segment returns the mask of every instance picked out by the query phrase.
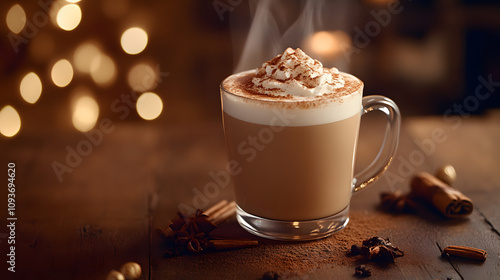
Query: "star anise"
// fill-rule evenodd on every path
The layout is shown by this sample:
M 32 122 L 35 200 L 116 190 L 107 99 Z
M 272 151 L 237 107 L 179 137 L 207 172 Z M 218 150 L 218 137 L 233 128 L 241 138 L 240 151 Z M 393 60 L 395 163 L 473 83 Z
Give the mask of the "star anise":
M 186 249 L 190 252 L 193 253 L 200 253 L 207 244 L 208 243 L 208 239 L 203 232 L 199 233 L 195 235 L 192 235 L 184 231 L 180 231 L 176 233 L 175 246 L 179 248 Z
M 199 253 L 203 251 L 204 247 L 206 247 L 208 242 L 208 233 L 215 229 L 216 225 L 209 221 L 207 215 L 203 214 L 203 211 L 197 210 L 194 215 L 188 217 L 179 212 L 177 214 L 178 218 L 174 220 L 170 226 L 169 226 L 173 233 L 169 238 L 170 239 L 169 246 L 170 248 L 166 251 L 170 255 L 176 255 L 186 253 Z
M 202 210 L 198 209 L 193 216 L 187 217 L 179 212 L 177 213 L 178 217 L 177 219 L 173 221 L 170 227 L 174 232 L 183 231 L 188 233 L 194 236 L 200 233 L 207 234 L 216 228 L 216 225 L 215 225 L 207 219 L 209 217 L 204 214 Z

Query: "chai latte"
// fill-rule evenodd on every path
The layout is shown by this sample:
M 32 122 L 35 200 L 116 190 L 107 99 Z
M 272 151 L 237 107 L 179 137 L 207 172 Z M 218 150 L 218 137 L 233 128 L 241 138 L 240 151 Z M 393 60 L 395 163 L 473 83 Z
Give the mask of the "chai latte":
M 334 92 L 311 97 L 283 95 L 266 95 L 255 91 L 251 83 L 256 74 L 255 69 L 230 76 L 222 84 L 223 121 L 230 161 L 236 161 L 241 168 L 241 172 L 231 178 L 234 184 L 236 201 L 239 207 L 247 213 L 270 219 L 290 221 L 318 219 L 334 215 L 347 208 L 351 199 L 354 157 L 358 134 L 361 110 L 361 103 L 363 83 L 353 76 L 345 73 L 339 73 L 345 82 L 342 87 Z

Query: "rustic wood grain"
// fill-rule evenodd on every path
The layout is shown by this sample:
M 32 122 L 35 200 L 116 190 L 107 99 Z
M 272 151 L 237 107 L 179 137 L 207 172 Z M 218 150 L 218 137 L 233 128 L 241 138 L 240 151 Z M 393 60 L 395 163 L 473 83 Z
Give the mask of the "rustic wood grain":
M 125 261 L 135 261 L 143 266 L 144 274 L 148 277 L 149 231 L 147 198 L 151 188 L 147 179 L 153 168 L 138 155 L 155 151 L 143 137 L 130 135 L 127 142 L 121 141 L 124 135 L 119 130 L 114 134 L 110 134 L 70 173 L 65 174 L 63 182 L 58 182 L 50 165 L 54 160 L 64 161 L 67 145 L 75 147 L 85 137 L 81 134 L 74 135 L 61 139 L 49 139 L 39 144 L 27 146 L 22 143 L 18 146 L 13 146 L 4 157 L 5 161 L 13 160 L 17 162 L 17 214 L 18 220 L 16 249 L 18 257 L 17 270 L 14 278 L 2 279 L 49 279 L 56 276 L 60 279 L 102 279 L 112 269 L 118 269 Z M 136 143 L 132 148 L 130 140 Z
M 483 263 L 452 258 L 449 261 L 462 279 L 494 279 L 500 277 L 500 272 L 498 256 L 500 249 L 500 235 L 498 230 L 500 225 L 497 202 L 500 194 L 500 174 L 494 171 L 500 164 L 500 148 L 498 144 L 500 140 L 500 114 L 494 111 L 484 117 L 463 117 L 461 124 L 454 127 L 438 117 L 411 120 L 408 124 L 414 136 L 421 139 L 437 127 L 442 128 L 448 137 L 433 154 L 429 162 L 434 164 L 434 168 L 442 164 L 449 163 L 455 166 L 459 177 L 453 185 L 474 200 L 475 209 L 472 215 L 463 223 L 456 225 L 452 224 L 449 228 L 449 233 L 438 236 L 435 243 L 443 248 L 449 245 L 462 245 L 480 248 L 488 251 L 488 259 Z
M 260 267 L 263 261 L 273 261 L 268 253 L 275 250 L 294 251 L 301 244 L 264 242 L 263 246 L 234 251 L 210 253 L 199 256 L 185 256 L 167 259 L 162 253 L 163 241 L 153 230 L 167 224 L 182 204 L 191 205 L 197 189 L 202 191 L 205 184 L 214 180 L 209 174 L 225 170 L 226 158 L 221 122 L 207 122 L 188 126 L 172 125 L 165 127 L 121 124 L 111 133 L 105 135 L 103 141 L 70 173 L 65 174 L 63 183 L 58 181 L 50 165 L 54 160 L 64 161 L 67 145 L 74 147 L 85 137 L 81 134 L 68 134 L 61 138 L 50 138 L 36 134 L 19 137 L 7 147 L 2 145 L 2 165 L 15 160 L 17 167 L 17 267 L 16 277 L 1 272 L 1 279 L 101 279 L 112 269 L 118 269 L 124 262 L 135 261 L 142 265 L 143 279 L 258 279 L 270 267 Z M 455 129 L 441 117 L 405 118 L 399 150 L 387 172 L 388 177 L 384 177 L 353 197 L 351 207 L 352 220 L 346 229 L 329 240 L 317 242 L 330 245 L 326 251 L 316 252 L 323 263 L 301 275 L 287 275 L 291 279 L 352 279 L 357 260 L 348 258 L 339 248 L 344 248 L 349 234 L 361 234 L 359 228 L 366 219 L 380 221 L 385 226 L 366 231 L 370 234 L 387 237 L 405 252 L 405 256 L 389 266 L 368 265 L 373 271 L 372 279 L 494 279 L 500 277 L 500 219 L 497 200 L 500 194 L 500 175 L 496 171 L 500 163 L 500 138 L 499 113 L 493 113 L 487 116 L 464 118 L 459 128 Z M 432 172 L 445 162 L 454 165 L 458 173 L 458 178 L 454 186 L 472 199 L 475 207 L 473 214 L 464 219 L 454 220 L 444 219 L 431 208 L 422 208 L 415 214 L 393 214 L 382 211 L 379 206 L 379 192 L 399 189 L 405 192 L 409 190 L 408 182 L 414 172 L 423 171 Z M 376 115 L 363 120 L 356 162 L 357 171 L 367 165 L 375 155 L 381 141 L 382 119 Z M 450 245 L 463 245 L 488 250 L 488 258 L 484 263 L 440 258 L 440 249 Z M 447 138 L 426 155 L 420 144 L 431 138 L 435 129 L 442 129 Z M 207 208 L 222 199 L 232 199 L 232 190 L 229 186 L 221 189 L 217 195 L 207 198 Z M 222 234 L 252 237 L 237 226 L 234 220 L 228 220 Z M 422 162 L 411 157 L 420 153 L 425 155 Z M 6 244 L 0 235 L 2 252 L 6 251 Z M 297 259 L 297 266 L 305 265 L 305 259 Z M 0 195 L 6 198 L 6 190 L 2 187 Z M 6 218 L 3 212 L 0 217 L 4 222 Z

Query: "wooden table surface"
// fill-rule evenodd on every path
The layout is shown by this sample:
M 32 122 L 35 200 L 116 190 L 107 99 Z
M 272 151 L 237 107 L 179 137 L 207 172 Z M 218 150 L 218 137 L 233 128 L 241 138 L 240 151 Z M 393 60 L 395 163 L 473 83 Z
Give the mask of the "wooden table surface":
M 138 262 L 143 268 L 143 279 L 258 279 L 276 263 L 276 258 L 287 257 L 289 270 L 279 272 L 283 279 L 352 279 L 357 260 L 346 255 L 347 242 L 377 235 L 390 238 L 395 245 L 405 251 L 405 256 L 396 260 L 395 264 L 384 267 L 368 264 L 374 273 L 369 279 L 500 279 L 500 171 L 500 112 L 491 112 L 485 116 L 473 117 L 457 116 L 452 120 L 437 116 L 404 118 L 398 152 L 387 174 L 368 188 L 353 197 L 351 205 L 351 220 L 346 229 L 324 240 L 302 243 L 265 242 L 257 247 L 233 251 L 209 253 L 197 256 L 164 257 L 162 239 L 154 231 L 168 223 L 182 203 L 190 204 L 194 196 L 194 190 L 211 181 L 210 173 L 225 169 L 226 156 L 221 122 L 216 120 L 190 125 L 141 124 L 117 122 L 113 131 L 104 134 L 101 142 L 85 150 L 85 135 L 73 133 L 26 133 L 12 140 L 1 140 L 2 181 L 7 185 L 7 167 L 9 162 L 16 163 L 15 252 L 16 259 L 15 273 L 7 271 L 6 258 L 8 251 L 7 188 L 3 187 L 0 195 L 4 209 L 0 217 L 4 225 L 0 231 L 2 269 L 0 279 L 105 279 L 108 272 L 129 261 Z M 379 192 L 398 189 L 409 191 L 408 180 L 417 171 L 432 171 L 446 163 L 454 164 L 459 177 L 454 186 L 472 199 L 476 208 L 467 219 L 445 220 L 430 209 L 422 209 L 416 214 L 395 215 L 382 211 L 379 206 Z M 358 168 L 368 163 L 379 146 L 382 120 L 376 116 L 363 118 L 357 161 Z M 440 257 L 440 249 L 450 245 L 466 245 L 488 250 L 488 258 L 484 263 L 457 259 L 447 260 Z M 80 158 L 71 158 L 60 182 L 53 169 L 54 161 L 65 165 L 69 150 L 79 148 L 86 153 Z M 208 202 L 212 205 L 222 199 L 232 199 L 232 188 L 227 186 Z M 240 232 L 234 220 L 230 219 L 221 226 Z M 321 251 L 315 252 L 316 245 Z

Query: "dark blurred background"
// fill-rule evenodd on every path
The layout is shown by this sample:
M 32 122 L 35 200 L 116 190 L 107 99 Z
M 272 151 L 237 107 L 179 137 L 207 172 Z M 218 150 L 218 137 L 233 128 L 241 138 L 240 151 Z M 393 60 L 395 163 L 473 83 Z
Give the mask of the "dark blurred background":
M 186 123 L 220 119 L 219 83 L 233 72 L 257 66 L 288 47 L 299 47 L 329 67 L 333 66 L 356 75 L 365 82 L 365 94 L 382 94 L 394 99 L 399 105 L 404 116 L 453 113 L 482 114 L 489 109 L 500 107 L 500 98 L 493 81 L 500 81 L 500 1 L 444 0 L 407 1 L 377 0 L 351 1 L 256 1 L 238 0 L 140 1 L 124 0 L 80 1 L 9 1 L 0 2 L 1 33 L 0 60 L 0 109 L 10 106 L 0 114 L 1 141 L 11 141 L 3 135 L 18 135 L 44 129 L 48 133 L 62 131 L 72 132 L 89 130 L 105 118 L 121 122 L 136 122 L 147 125 L 151 122 L 168 123 Z M 134 27 L 140 28 L 127 39 L 124 31 Z M 20 118 L 21 130 L 15 132 Z M 151 92 L 141 100 L 143 92 Z M 455 106 L 462 106 L 462 113 Z M 491 81 L 487 87 L 484 81 Z

